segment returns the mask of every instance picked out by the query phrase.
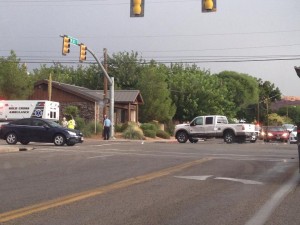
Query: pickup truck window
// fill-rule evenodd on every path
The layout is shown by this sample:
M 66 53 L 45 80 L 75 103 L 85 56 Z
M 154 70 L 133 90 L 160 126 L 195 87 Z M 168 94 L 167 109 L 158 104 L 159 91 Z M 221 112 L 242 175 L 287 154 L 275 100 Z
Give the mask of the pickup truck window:
M 203 117 L 199 117 L 195 119 L 195 125 L 203 125 Z
M 191 126 L 202 125 L 203 125 L 203 117 L 197 117 L 191 124 Z
M 218 117 L 217 119 L 217 123 L 220 124 L 228 124 L 228 122 L 226 118 L 222 117 Z
M 208 124 L 213 124 L 213 117 L 206 117 L 205 122 L 205 124 L 210 125 Z

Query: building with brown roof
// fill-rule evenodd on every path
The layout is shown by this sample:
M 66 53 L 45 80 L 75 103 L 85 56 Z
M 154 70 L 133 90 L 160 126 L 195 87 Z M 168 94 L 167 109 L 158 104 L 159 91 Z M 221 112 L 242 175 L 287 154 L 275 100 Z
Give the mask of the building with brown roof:
M 53 81 L 49 84 L 49 80 L 40 80 L 34 84 L 34 91 L 29 100 L 50 100 L 60 102 L 60 115 L 63 116 L 64 109 L 68 106 L 76 106 L 79 110 L 79 116 L 87 120 L 92 120 L 101 121 L 105 112 L 109 112 L 109 98 L 110 100 L 109 92 L 106 99 L 104 99 L 104 90 L 91 90 L 87 88 L 77 86 Z M 138 122 L 138 113 L 139 105 L 144 104 L 143 99 L 139 90 L 115 90 L 114 95 L 114 120 L 116 124 L 128 122 Z
M 283 96 L 280 98 L 282 99 L 271 104 L 271 109 L 276 111 L 281 108 L 283 107 L 298 106 L 300 105 L 300 97 L 298 96 Z

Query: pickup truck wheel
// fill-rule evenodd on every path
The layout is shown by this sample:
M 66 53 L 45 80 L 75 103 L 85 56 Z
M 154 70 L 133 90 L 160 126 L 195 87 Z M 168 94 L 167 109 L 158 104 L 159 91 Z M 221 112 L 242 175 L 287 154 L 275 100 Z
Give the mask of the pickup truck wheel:
M 224 135 L 224 141 L 229 144 L 233 143 L 235 140 L 235 136 L 233 132 L 231 131 L 226 131 L 226 133 Z
M 177 141 L 180 143 L 186 143 L 188 139 L 188 136 L 186 132 L 184 131 L 179 131 L 176 136 Z

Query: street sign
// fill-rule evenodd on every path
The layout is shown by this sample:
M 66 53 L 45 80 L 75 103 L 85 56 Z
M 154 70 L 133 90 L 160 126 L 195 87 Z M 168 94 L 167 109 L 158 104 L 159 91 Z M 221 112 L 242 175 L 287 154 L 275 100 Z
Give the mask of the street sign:
M 68 36 L 69 39 L 70 37 L 70 43 L 74 45 L 78 45 L 78 39 L 76 39 L 72 37 Z

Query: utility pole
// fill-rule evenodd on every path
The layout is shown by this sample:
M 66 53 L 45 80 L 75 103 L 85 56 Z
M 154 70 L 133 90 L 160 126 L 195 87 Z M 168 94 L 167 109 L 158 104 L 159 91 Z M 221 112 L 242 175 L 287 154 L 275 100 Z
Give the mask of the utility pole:
M 108 84 L 106 76 L 105 75 L 103 79 L 104 83 L 103 81 L 104 87 L 104 94 L 103 96 L 105 100 L 107 99 L 107 91 L 108 87 L 107 89 L 108 85 L 107 87 Z M 104 55 L 104 68 L 106 72 L 108 72 L 107 57 L 107 49 L 105 48 L 103 49 Z M 104 104 L 103 111 L 103 115 L 104 115 L 108 114 L 106 112 L 106 102 Z

